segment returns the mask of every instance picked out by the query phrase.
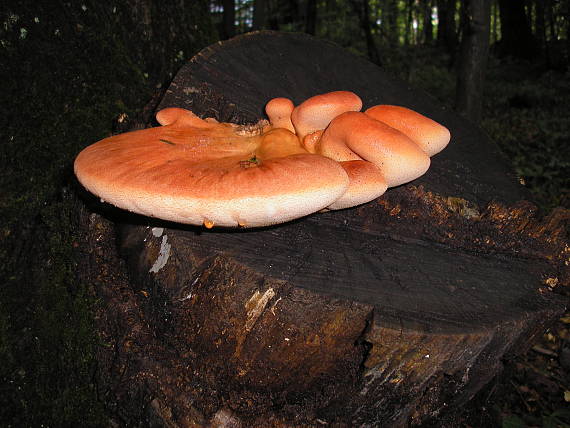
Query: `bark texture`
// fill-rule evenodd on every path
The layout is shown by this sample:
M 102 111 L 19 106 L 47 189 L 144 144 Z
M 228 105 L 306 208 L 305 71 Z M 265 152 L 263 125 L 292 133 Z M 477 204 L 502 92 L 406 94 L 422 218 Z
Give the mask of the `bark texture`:
M 500 370 L 502 360 L 525 350 L 528 343 L 562 312 L 564 306 L 549 287 L 570 283 L 569 252 L 563 229 L 569 214 L 563 209 L 542 220 L 506 167 L 495 145 L 473 124 L 438 106 L 430 97 L 386 76 L 378 67 L 331 44 L 304 35 L 263 32 L 242 36 L 204 50 L 180 70 L 158 107 L 187 107 L 202 116 L 243 123 L 260 120 L 267 99 L 286 95 L 297 103 L 315 94 L 340 89 L 356 91 L 367 107 L 381 103 L 401 104 L 417 110 L 449 126 L 453 137 L 450 147 L 435 157 L 429 173 L 413 183 L 390 190 L 382 198 L 354 209 L 316 214 L 287 224 L 256 230 L 206 230 L 139 217 L 91 202 L 99 214 L 84 215 L 86 279 L 96 283 L 101 297 L 100 326 L 107 347 L 101 350 L 101 370 L 117 421 L 131 425 L 174 426 L 322 426 L 394 426 L 417 425 L 437 414 L 457 410 Z M 115 230 L 107 218 L 114 220 L 121 258 L 114 251 Z

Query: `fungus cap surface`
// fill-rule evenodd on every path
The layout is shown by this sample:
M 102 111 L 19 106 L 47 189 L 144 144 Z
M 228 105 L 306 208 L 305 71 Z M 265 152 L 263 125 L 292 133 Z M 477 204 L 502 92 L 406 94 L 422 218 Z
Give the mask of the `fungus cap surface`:
M 365 113 L 376 120 L 383 122 L 407 135 L 411 139 L 425 152 L 430 156 L 437 154 L 445 148 L 450 140 L 450 133 L 447 128 L 435 121 L 419 113 L 405 107 L 390 105 L 377 105 L 366 110 Z
M 314 96 L 304 101 L 293 110 L 291 117 L 296 133 L 301 140 L 307 135 L 316 131 L 325 129 L 336 116 L 348 111 L 360 111 L 362 107 L 362 100 L 355 94 L 348 91 L 336 91 Z
M 362 160 L 347 161 L 339 163 L 345 170 L 349 178 L 349 186 L 343 195 L 332 204 L 327 207 L 333 210 L 348 208 L 363 204 L 371 201 L 377 198 L 386 192 L 387 188 L 387 182 L 379 168 L 370 162 Z
M 169 109 L 160 118 L 169 125 L 131 132 L 104 139 L 86 148 L 76 158 L 74 168 L 79 181 L 90 191 L 111 204 L 144 215 L 187 224 L 202 224 L 234 227 L 239 225 L 248 227 L 263 226 L 284 222 L 310 214 L 328 206 L 341 196 L 348 187 L 348 178 L 343 168 L 333 160 L 309 153 L 303 149 L 295 135 L 284 129 L 274 129 L 263 135 L 239 136 L 239 127 L 227 124 L 207 122 L 183 110 L 179 112 Z
M 270 122 L 271 126 L 275 128 L 284 128 L 294 133 L 295 130 L 291 121 L 291 117 L 294 107 L 293 102 L 287 98 L 274 98 L 266 104 L 265 110 Z
M 315 152 L 339 161 L 360 160 L 364 159 L 376 165 L 386 180 L 388 187 L 392 187 L 412 181 L 425 173 L 429 167 L 430 163 L 429 156 L 424 152 L 409 138 L 400 131 L 374 119 L 362 112 L 346 112 L 335 118 L 326 129 L 315 147 Z

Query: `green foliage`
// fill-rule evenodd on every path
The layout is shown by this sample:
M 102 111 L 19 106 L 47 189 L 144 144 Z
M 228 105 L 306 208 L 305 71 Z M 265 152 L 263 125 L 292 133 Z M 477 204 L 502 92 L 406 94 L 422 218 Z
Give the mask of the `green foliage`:
M 563 409 L 557 410 L 547 415 L 543 416 L 542 420 L 542 424 L 543 428 L 570 428 L 570 409 Z
M 389 57 L 385 66 L 390 72 L 396 76 L 403 77 L 417 87 L 423 89 L 430 94 L 438 99 L 443 105 L 452 108 L 454 102 L 456 78 L 454 71 L 449 68 L 450 61 L 450 55 L 441 49 L 431 46 L 410 46 L 406 48 L 402 47 L 398 49 Z
M 527 414 L 523 417 L 513 414 L 503 417 L 501 426 L 504 428 L 526 428 L 530 426 L 534 427 L 539 426 L 543 428 L 570 428 L 570 410 L 566 409 L 560 409 L 554 411 L 545 413 L 542 417 L 533 417 Z
M 502 419 L 502 425 L 501 423 L 502 428 L 525 428 L 528 426 L 527 425 L 523 419 L 518 416 L 514 415 L 510 415 Z
M 498 63 L 491 67 L 487 81 L 487 96 L 484 108 L 483 126 L 500 146 L 512 162 L 515 171 L 525 186 L 529 188 L 539 205 L 548 210 L 560 204 L 565 194 L 570 193 L 570 155 L 568 149 L 568 140 L 570 133 L 570 124 L 567 119 L 567 105 L 570 98 L 570 80 L 563 72 L 550 71 L 542 74 L 538 77 L 524 73 L 524 67 L 513 64 L 504 64 Z
M 513 171 L 530 191 L 535 202 L 546 211 L 562 203 L 564 198 L 570 191 L 570 153 L 568 149 L 570 130 L 567 107 L 570 97 L 570 81 L 568 73 L 552 70 L 544 72 L 533 71 L 527 63 L 491 58 L 486 79 L 482 126 L 510 160 Z M 453 109 L 456 78 L 455 71 L 449 68 L 449 55 L 433 47 L 409 47 L 406 54 L 397 54 L 397 58 L 404 58 L 402 62 L 388 60 L 388 70 L 398 77 L 407 76 L 412 85 L 425 90 L 434 96 L 443 104 Z M 405 59 L 413 56 L 413 60 Z
M 361 30 L 358 18 L 349 4 L 349 2 L 336 0 L 332 0 L 319 8 L 319 24 L 317 27 L 317 36 L 328 40 L 332 40 L 339 45 L 358 54 L 366 52 L 366 47 L 364 38 L 361 34 Z

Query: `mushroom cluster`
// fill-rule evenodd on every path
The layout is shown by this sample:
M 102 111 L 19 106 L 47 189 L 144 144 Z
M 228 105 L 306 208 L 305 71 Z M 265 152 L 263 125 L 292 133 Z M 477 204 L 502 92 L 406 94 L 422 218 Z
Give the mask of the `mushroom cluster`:
M 450 141 L 450 133 L 445 127 L 422 115 L 404 107 L 379 105 L 362 112 L 362 101 L 355 93 L 344 91 L 337 91 L 311 97 L 296 107 L 290 99 L 276 97 L 266 104 L 268 120 L 251 127 L 221 122 L 211 118 L 201 119 L 189 110 L 168 107 L 155 115 L 160 126 L 109 137 L 86 148 L 77 156 L 74 166 L 76 176 L 86 189 L 115 206 L 144 215 L 187 224 L 230 227 L 256 227 L 282 223 L 325 209 L 343 209 L 369 202 L 384 193 L 388 187 L 397 186 L 415 179 L 426 172 L 430 164 L 430 157 L 443 149 Z

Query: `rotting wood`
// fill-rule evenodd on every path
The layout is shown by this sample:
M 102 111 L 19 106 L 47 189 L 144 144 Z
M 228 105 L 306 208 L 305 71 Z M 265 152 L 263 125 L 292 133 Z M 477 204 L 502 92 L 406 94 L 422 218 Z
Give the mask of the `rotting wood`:
M 102 352 L 103 368 L 114 376 L 112 392 L 116 410 L 126 422 L 157 420 L 168 426 L 193 426 L 224 419 L 247 426 L 303 426 L 334 422 L 346 426 L 378 424 L 393 426 L 420 423 L 427 417 L 465 404 L 500 368 L 501 360 L 522 351 L 562 311 L 563 305 L 550 289 L 570 284 L 570 252 L 563 229 L 569 218 L 567 210 L 555 210 L 547 219 L 540 219 L 533 205 L 523 200 L 527 195 L 509 173 L 496 148 L 479 129 L 437 105 L 432 99 L 386 76 L 380 69 L 330 44 L 302 35 L 256 32 L 204 50 L 179 72 L 159 106 L 187 107 L 202 115 L 251 124 L 261 117 L 264 103 L 271 97 L 288 96 L 298 101 L 320 92 L 344 88 L 358 93 L 367 105 L 396 102 L 428 114 L 451 128 L 453 139 L 449 148 L 435 157 L 427 175 L 409 185 L 390 190 L 379 200 L 354 209 L 320 213 L 280 226 L 255 230 L 210 230 L 171 224 L 111 210 L 109 216 L 119 224 L 117 239 L 130 275 L 113 284 L 113 274 L 98 289 L 106 304 L 101 310 L 101 327 L 113 347 Z M 112 231 L 104 219 L 85 224 L 90 234 L 104 229 L 104 240 L 87 240 L 102 258 L 111 257 Z M 95 260 L 89 266 L 120 265 L 119 259 Z M 301 49 L 306 54 L 292 56 Z

